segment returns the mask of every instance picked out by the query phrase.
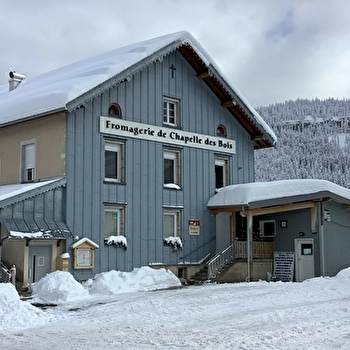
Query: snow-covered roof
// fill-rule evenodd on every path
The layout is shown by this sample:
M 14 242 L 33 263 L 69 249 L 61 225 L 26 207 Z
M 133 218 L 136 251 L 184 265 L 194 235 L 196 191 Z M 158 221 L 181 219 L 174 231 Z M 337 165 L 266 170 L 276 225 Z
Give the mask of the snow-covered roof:
M 83 244 L 83 243 L 87 243 L 96 248 L 99 248 L 99 245 L 93 242 L 93 241 L 86 237 L 85 237 L 81 239 L 76 242 L 72 245 L 72 249 L 73 249 Z
M 210 74 L 214 74 L 220 82 L 221 86 L 237 99 L 248 113 L 254 125 L 258 127 L 271 144 L 276 143 L 276 137 L 273 131 L 250 105 L 237 89 L 226 79 L 214 62 L 191 34 L 185 31 L 166 35 L 139 43 L 130 45 L 62 67 L 53 71 L 34 77 L 27 77 L 13 90 L 9 92 L 8 87 L 0 86 L 0 125 L 5 125 L 48 113 L 74 108 L 79 105 L 80 99 L 87 100 L 93 96 L 93 92 L 101 92 L 109 86 L 129 78 L 147 65 L 161 59 L 166 55 L 184 45 L 189 45 L 195 53 L 207 67 Z
M 234 185 L 228 186 L 221 189 L 208 201 L 208 208 L 219 208 L 236 207 L 247 206 L 250 208 L 255 208 L 309 200 L 321 198 L 330 198 L 341 203 L 350 204 L 350 190 L 325 180 L 305 179 L 294 179 L 290 180 L 285 180 L 266 182 L 258 182 Z
M 45 181 L 29 183 L 13 184 L 0 186 L 0 208 L 31 197 L 43 192 L 50 190 L 50 189 L 59 187 L 65 185 L 67 179 L 63 178 L 56 179 Z

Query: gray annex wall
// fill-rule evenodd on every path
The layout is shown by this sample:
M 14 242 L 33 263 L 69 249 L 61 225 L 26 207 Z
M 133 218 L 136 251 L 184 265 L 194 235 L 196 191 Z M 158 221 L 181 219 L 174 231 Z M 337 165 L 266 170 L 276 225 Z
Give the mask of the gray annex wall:
M 122 110 L 122 119 L 150 125 L 162 126 L 162 108 L 163 96 L 180 99 L 181 108 L 181 130 L 207 135 L 215 136 L 218 124 L 225 124 L 228 138 L 236 141 L 236 154 L 230 156 L 230 183 L 234 184 L 254 181 L 254 157 L 253 144 L 250 137 L 236 120 L 221 106 L 220 102 L 205 84 L 196 77 L 196 73 L 178 52 L 174 52 L 132 76 L 130 80 L 115 85 L 67 115 L 67 223 L 73 234 L 90 239 L 99 245 L 96 255 L 96 265 L 94 270 L 78 270 L 73 273 L 80 279 L 91 278 L 95 273 L 113 269 L 129 271 L 136 267 L 152 264 L 166 264 L 197 263 L 215 250 L 215 217 L 210 214 L 206 206 L 209 199 L 215 192 L 215 171 L 214 160 L 217 153 L 211 150 L 182 146 L 169 145 L 169 147 L 181 150 L 182 190 L 163 189 L 163 149 L 167 144 L 158 142 L 100 134 L 99 129 L 99 116 L 107 116 L 109 105 L 114 102 L 119 104 Z M 104 245 L 102 234 L 103 226 L 103 203 L 112 203 L 125 205 L 125 233 L 128 243 L 128 250 Z M 125 184 L 104 183 L 104 138 L 119 140 L 125 142 Z M 182 240 L 184 248 L 175 252 L 172 248 L 163 246 L 162 233 L 163 207 L 173 207 L 182 208 Z M 200 236 L 189 236 L 188 231 L 188 219 L 199 219 L 201 224 Z M 169 68 L 173 63 L 176 68 L 175 77 L 171 78 L 171 72 Z
M 350 217 L 349 212 L 343 205 L 333 202 L 324 202 L 322 208 L 322 213 L 325 209 L 329 214 L 327 221 L 323 220 L 324 249 L 325 253 L 325 276 L 335 276 L 340 270 L 350 266 Z
M 273 214 L 260 217 L 264 219 L 272 219 L 276 220 L 276 236 L 274 239 L 274 250 L 277 252 L 295 252 L 295 239 L 306 238 L 312 238 L 314 241 L 314 261 L 315 275 L 319 276 L 321 272 L 320 265 L 320 234 L 319 230 L 314 233 L 311 229 L 311 213 L 310 209 L 299 209 L 301 210 L 296 210 Z M 282 228 L 280 224 L 282 220 L 287 222 L 287 226 Z

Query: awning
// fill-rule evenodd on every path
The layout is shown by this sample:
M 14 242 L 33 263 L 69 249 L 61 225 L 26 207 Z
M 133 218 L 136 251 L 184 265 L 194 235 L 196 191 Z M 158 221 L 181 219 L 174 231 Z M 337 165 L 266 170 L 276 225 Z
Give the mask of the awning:
M 48 220 L 38 219 L 4 219 L 2 222 L 8 232 L 8 236 L 18 237 L 54 239 L 61 239 L 72 238 L 73 236 L 66 225 L 63 221 Z M 11 236 L 11 232 L 16 233 Z M 41 236 L 37 234 L 42 232 Z M 31 235 L 35 233 L 32 237 Z

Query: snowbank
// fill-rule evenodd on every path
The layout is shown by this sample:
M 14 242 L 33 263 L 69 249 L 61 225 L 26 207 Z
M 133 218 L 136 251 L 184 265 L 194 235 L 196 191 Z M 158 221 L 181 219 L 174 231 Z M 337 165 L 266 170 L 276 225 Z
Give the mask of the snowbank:
M 21 301 L 17 292 L 15 288 L 12 284 L 8 283 L 0 283 L 0 328 L 2 329 L 9 328 L 13 329 L 17 328 L 32 327 L 39 326 L 47 323 L 49 319 L 46 314 L 42 311 L 33 306 L 27 302 Z
M 149 291 L 177 287 L 181 287 L 181 282 L 173 273 L 168 270 L 163 269 L 153 269 L 149 267 L 143 267 L 132 270 L 132 272 L 111 271 L 98 274 L 93 278 L 82 284 L 76 281 L 72 275 L 68 272 L 58 271 L 49 274 L 36 283 L 31 285 L 32 293 L 34 302 L 49 303 L 59 304 L 80 299 L 84 299 L 89 297 L 89 292 L 93 294 L 107 294 L 112 295 L 120 293 L 130 293 L 142 291 Z
M 336 278 L 344 279 L 346 280 L 350 278 L 350 268 L 348 268 L 341 270 L 336 276 Z
M 108 272 L 97 274 L 93 279 L 86 282 L 85 286 L 89 289 L 91 293 L 109 294 L 128 293 L 143 291 L 149 291 L 161 289 L 165 289 L 175 287 L 180 287 L 182 282 L 170 271 L 163 268 L 159 269 L 153 269 L 149 267 L 135 268 L 132 272 L 122 272 L 113 270 Z
M 300 283 L 286 282 L 259 282 L 228 284 L 207 284 L 152 293 L 135 293 L 131 296 L 129 291 L 152 290 L 163 286 L 170 287 L 176 278 L 164 269 L 154 270 L 147 268 L 140 268 L 128 273 L 112 271 L 97 275 L 89 284 L 96 291 L 87 297 L 44 310 L 47 319 L 42 316 L 43 312 L 31 307 L 27 301 L 20 301 L 12 284 L 0 284 L 0 349 L 48 349 L 52 350 L 71 349 L 226 349 L 313 349 L 324 350 L 349 348 L 350 282 L 350 268 L 341 271 L 334 277 L 316 277 Z M 48 283 L 59 275 L 55 273 L 45 279 Z M 65 277 L 61 282 L 67 284 L 70 278 Z M 114 295 L 110 292 L 128 292 L 123 294 Z M 17 331 L 22 326 L 31 330 Z M 132 282 L 133 288 L 127 286 Z
M 69 272 L 57 271 L 49 274 L 30 286 L 32 290 L 32 298 L 31 302 L 35 303 L 58 304 L 62 305 L 68 302 L 88 301 L 91 297 L 100 294 L 107 295 L 112 295 L 120 293 L 129 293 L 143 291 L 151 291 L 161 289 L 167 289 L 173 287 L 180 287 L 181 283 L 177 277 L 171 272 L 162 268 L 157 270 L 147 267 L 143 267 L 134 270 L 129 273 L 117 271 L 113 271 L 97 274 L 94 279 L 90 280 L 83 285 L 77 282 Z M 0 330 L 22 328 L 36 327 L 47 323 L 51 321 L 51 317 L 38 308 L 34 307 L 29 301 L 22 301 L 13 285 L 9 283 L 0 283 Z
M 72 275 L 68 272 L 59 271 L 55 271 L 55 272 L 48 274 L 37 282 L 31 285 L 34 300 L 47 303 L 57 303 L 69 301 L 83 298 L 88 296 L 88 292 L 81 284 L 76 281 Z

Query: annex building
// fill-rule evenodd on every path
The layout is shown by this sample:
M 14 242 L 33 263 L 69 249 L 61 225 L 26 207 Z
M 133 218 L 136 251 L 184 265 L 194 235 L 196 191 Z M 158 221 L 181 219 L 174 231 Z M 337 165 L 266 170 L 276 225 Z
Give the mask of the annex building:
M 274 133 L 245 99 L 225 78 L 221 71 L 197 41 L 188 32 L 179 32 L 128 46 L 54 70 L 36 77 L 26 77 L 15 72 L 10 72 L 10 85 L 0 86 L 0 228 L 1 238 L 0 259 L 7 266 L 16 265 L 18 278 L 22 285 L 37 281 L 46 274 L 57 269 L 68 269 L 78 281 L 92 278 L 96 273 L 112 270 L 128 271 L 141 266 L 168 267 L 179 277 L 188 278 L 201 268 L 204 261 L 232 243 L 217 233 L 217 222 L 219 215 L 213 215 L 207 205 L 218 189 L 228 185 L 254 182 L 254 150 L 271 147 L 277 142 Z

